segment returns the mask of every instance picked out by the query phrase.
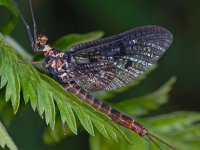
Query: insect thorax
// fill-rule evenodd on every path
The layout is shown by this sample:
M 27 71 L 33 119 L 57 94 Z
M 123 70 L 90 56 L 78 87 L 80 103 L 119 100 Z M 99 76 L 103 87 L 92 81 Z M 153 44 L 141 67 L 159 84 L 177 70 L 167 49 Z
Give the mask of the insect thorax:
M 47 53 L 45 53 L 45 70 L 50 73 L 50 75 L 54 77 L 59 83 L 66 83 L 70 81 L 70 80 L 74 78 L 73 71 L 71 70 L 74 70 L 70 67 L 71 65 L 67 58 L 65 58 L 65 53 L 59 51 L 53 48 Z

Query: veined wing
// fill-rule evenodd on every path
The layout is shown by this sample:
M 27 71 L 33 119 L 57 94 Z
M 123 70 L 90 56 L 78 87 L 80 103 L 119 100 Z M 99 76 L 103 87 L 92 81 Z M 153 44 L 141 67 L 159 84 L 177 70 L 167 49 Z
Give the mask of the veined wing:
M 117 89 L 124 86 L 128 84 L 134 80 L 147 70 L 150 66 L 156 62 L 171 44 L 173 40 L 173 36 L 169 31 L 164 28 L 157 26 L 144 26 L 110 37 L 94 41 L 76 45 L 70 48 L 68 52 L 71 54 L 73 63 L 75 64 L 75 76 L 78 77 L 77 83 L 85 89 L 91 92 L 101 90 L 106 90 L 108 91 Z

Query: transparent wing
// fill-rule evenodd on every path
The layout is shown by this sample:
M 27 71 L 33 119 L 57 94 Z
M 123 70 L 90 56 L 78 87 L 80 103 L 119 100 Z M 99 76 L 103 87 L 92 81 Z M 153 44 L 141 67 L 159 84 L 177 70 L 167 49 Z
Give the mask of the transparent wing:
M 68 51 L 70 54 L 74 63 L 75 76 L 78 77 L 77 83 L 83 88 L 90 92 L 101 90 L 107 90 L 105 91 L 115 90 L 128 84 L 134 80 L 147 70 L 150 66 L 156 62 L 171 44 L 173 40 L 173 36 L 169 31 L 164 28 L 157 26 L 144 26 L 110 37 L 94 41 L 76 45 L 70 48 Z
M 106 90 L 105 88 L 112 82 L 114 78 L 118 78 L 116 75 L 116 66 L 112 64 L 105 61 L 104 62 L 102 61 L 101 63 L 95 62 L 88 64 L 84 64 L 76 66 L 75 77 L 78 77 L 78 80 L 75 81 L 83 88 L 87 90 L 87 92 L 92 92 L 102 90 Z

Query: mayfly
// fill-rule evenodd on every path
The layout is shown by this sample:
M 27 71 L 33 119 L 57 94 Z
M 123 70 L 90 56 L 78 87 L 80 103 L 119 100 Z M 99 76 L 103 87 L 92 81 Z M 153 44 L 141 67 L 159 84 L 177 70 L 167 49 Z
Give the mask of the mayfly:
M 155 141 L 156 140 L 162 143 L 171 149 L 175 150 L 174 147 L 152 134 L 142 125 L 137 122 L 133 119 L 121 113 L 117 110 L 112 108 L 103 102 L 89 94 L 91 92 L 95 92 L 101 90 L 110 91 L 118 89 L 132 82 L 142 74 L 157 61 L 171 44 L 173 40 L 172 34 L 165 28 L 158 26 L 145 26 L 136 28 L 123 33 L 102 39 L 75 45 L 69 48 L 66 52 L 62 52 L 50 46 L 48 42 L 48 37 L 45 35 L 38 35 L 36 24 L 32 7 L 31 0 L 29 0 L 33 24 L 33 31 L 29 26 L 19 9 L 18 10 L 21 18 L 26 27 L 30 40 L 32 48 L 35 52 L 43 52 L 45 59 L 45 68 L 49 73 L 52 76 L 69 92 L 73 93 L 75 95 L 81 100 L 92 106 L 96 109 L 104 113 L 112 119 L 116 123 L 135 132 L 143 137 L 146 136 L 160 149 L 161 149 Z M 13 0 L 13 1 L 17 8 L 17 2 Z

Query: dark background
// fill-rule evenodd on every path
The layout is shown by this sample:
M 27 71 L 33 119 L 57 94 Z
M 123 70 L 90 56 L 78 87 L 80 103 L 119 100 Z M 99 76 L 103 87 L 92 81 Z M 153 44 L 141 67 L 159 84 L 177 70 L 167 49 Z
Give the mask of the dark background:
M 33 5 L 39 33 L 43 33 L 43 32 L 49 36 L 50 42 L 53 42 L 63 35 L 74 33 L 85 33 L 97 30 L 101 30 L 105 32 L 107 37 L 130 29 L 138 26 L 147 25 L 159 25 L 165 27 L 173 33 L 174 41 L 172 45 L 162 58 L 159 61 L 159 67 L 135 90 L 135 94 L 138 95 L 142 92 L 149 92 L 159 87 L 172 76 L 176 76 L 178 79 L 170 95 L 170 102 L 166 105 L 161 107 L 161 111 L 165 112 L 183 110 L 198 111 L 200 108 L 200 53 L 200 9 L 199 10 L 200 1 L 196 0 L 134 0 L 33 0 Z M 28 108 L 26 108 L 18 114 L 16 121 L 27 119 L 27 124 L 24 124 L 22 120 L 19 126 L 11 127 L 11 130 L 19 130 L 21 138 L 11 135 L 15 140 L 19 147 L 38 149 L 53 149 L 57 147 L 45 147 L 41 141 L 41 133 L 45 125 L 38 125 L 41 121 L 37 114 Z M 68 149 L 88 149 L 87 133 L 81 132 L 79 136 L 73 137 L 66 141 L 59 144 L 59 145 L 64 147 L 68 146 Z M 19 22 L 12 35 L 19 43 L 32 53 L 29 41 L 23 24 Z M 28 19 L 31 23 L 29 12 L 28 4 L 27 0 L 18 0 L 19 6 L 23 11 Z M 36 139 L 38 138 L 28 138 L 29 135 L 39 137 L 38 141 L 30 141 L 30 139 Z M 31 120 L 28 118 L 35 118 L 35 120 Z M 25 133 L 21 133 L 22 128 Z M 69 146 L 74 146 L 76 147 L 69 148 Z M 30 142 L 22 142 L 24 140 L 28 141 Z

